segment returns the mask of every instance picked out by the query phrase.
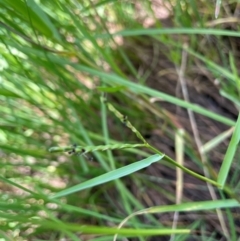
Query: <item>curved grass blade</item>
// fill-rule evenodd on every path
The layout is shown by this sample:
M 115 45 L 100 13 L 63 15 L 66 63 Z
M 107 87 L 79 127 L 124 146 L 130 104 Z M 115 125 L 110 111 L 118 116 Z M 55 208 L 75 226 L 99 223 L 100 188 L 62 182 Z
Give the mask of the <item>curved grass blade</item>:
M 202 211 L 223 208 L 229 208 L 240 207 L 240 205 L 238 201 L 233 199 L 228 199 L 226 200 L 214 200 L 208 201 L 192 202 L 180 204 L 170 205 L 158 206 L 145 209 L 136 212 L 130 215 L 123 220 L 118 227 L 120 229 L 129 219 L 134 217 L 134 216 L 152 213 L 156 213 L 177 212 L 185 212 Z M 114 241 L 116 240 L 117 236 L 116 234 L 114 237 Z
M 57 198 L 65 196 L 82 190 L 96 186 L 107 182 L 112 181 L 117 179 L 128 175 L 147 167 L 152 164 L 161 160 L 164 156 L 165 155 L 160 155 L 156 154 L 142 160 L 120 168 L 109 172 L 79 184 L 59 192 L 52 196 L 52 198 Z

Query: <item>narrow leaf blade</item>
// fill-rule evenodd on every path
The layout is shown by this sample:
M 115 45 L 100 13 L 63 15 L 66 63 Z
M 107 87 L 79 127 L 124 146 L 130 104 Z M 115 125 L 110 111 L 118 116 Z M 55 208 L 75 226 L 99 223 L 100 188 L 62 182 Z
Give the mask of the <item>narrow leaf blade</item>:
M 137 162 L 131 164 L 109 172 L 89 180 L 71 187 L 59 192 L 55 194 L 52 198 L 57 198 L 69 195 L 70 194 L 98 185 L 111 181 L 115 180 L 122 177 L 126 176 L 142 169 L 147 167 L 153 163 L 154 163 L 160 160 L 164 157 L 164 155 L 160 155 L 156 154 Z

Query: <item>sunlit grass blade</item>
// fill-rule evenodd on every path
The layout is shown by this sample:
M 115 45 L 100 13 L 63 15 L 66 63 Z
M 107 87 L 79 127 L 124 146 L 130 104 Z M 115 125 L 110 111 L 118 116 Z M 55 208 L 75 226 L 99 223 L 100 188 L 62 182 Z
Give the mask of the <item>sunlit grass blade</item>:
M 224 159 L 220 169 L 217 181 L 221 186 L 222 188 L 225 185 L 227 177 L 228 177 L 230 168 L 233 161 L 234 156 L 238 145 L 240 140 L 240 112 L 238 116 L 238 117 L 232 137 L 228 146 Z
M 149 157 L 140 161 L 138 161 L 129 165 L 120 168 L 109 172 L 102 175 L 89 180 L 82 183 L 66 189 L 52 196 L 52 198 L 57 198 L 69 195 L 70 194 L 86 189 L 92 187 L 111 181 L 115 180 L 122 177 L 126 176 L 142 169 L 147 167 L 155 162 L 159 161 L 165 156 L 163 155 L 161 156 L 157 154 Z
M 53 37 L 55 40 L 60 41 L 60 36 L 54 25 L 51 22 L 48 16 L 42 9 L 39 4 L 35 3 L 35 1 L 31 1 L 27 0 L 23 2 L 22 1 L 14 0 L 5 0 L 1 1 L 4 7 L 8 9 L 8 11 L 12 11 L 13 10 L 18 17 L 24 21 L 28 22 L 29 23 L 31 28 L 35 28 L 32 30 L 37 30 L 48 37 Z
M 20 96 L 12 91 L 5 89 L 1 88 L 0 91 L 0 95 L 7 97 L 20 98 L 22 98 Z

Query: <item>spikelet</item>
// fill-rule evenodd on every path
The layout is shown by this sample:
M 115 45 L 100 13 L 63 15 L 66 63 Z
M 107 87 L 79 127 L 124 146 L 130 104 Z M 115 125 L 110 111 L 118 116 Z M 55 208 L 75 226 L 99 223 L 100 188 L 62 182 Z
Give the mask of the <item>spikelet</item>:
M 120 119 L 121 122 L 126 126 L 132 130 L 132 132 L 134 132 L 139 139 L 142 140 L 145 145 L 149 145 L 148 144 L 144 138 L 141 134 L 130 122 L 127 118 L 128 117 L 122 114 L 111 104 L 107 102 L 107 106 L 110 111 L 114 113 L 117 118 Z
M 51 147 L 49 150 L 49 152 L 67 152 L 70 154 L 85 154 L 91 152 L 98 151 L 102 151 L 118 149 L 133 148 L 146 146 L 143 144 L 114 144 L 112 145 L 108 145 L 90 146 L 77 146 L 77 145 L 62 147 Z

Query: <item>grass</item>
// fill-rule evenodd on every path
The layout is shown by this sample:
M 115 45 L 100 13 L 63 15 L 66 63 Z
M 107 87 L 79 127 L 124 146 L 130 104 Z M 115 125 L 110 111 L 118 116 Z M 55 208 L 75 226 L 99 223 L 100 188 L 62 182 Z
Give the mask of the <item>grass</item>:
M 1 9 L 0 52 L 1 73 L 0 84 L 0 153 L 1 157 L 0 168 L 0 236 L 1 240 L 113 240 L 118 237 L 134 240 L 169 240 L 238 240 L 239 197 L 239 104 L 240 88 L 238 72 L 238 43 L 239 31 L 234 13 L 237 8 L 237 1 L 217 1 L 216 6 L 208 1 L 163 1 L 166 6 L 156 7 L 152 1 L 139 1 L 135 4 L 128 1 L 62 1 L 4 0 L 0 2 Z M 158 19 L 156 9 L 170 10 L 169 20 L 171 27 L 165 25 L 165 21 Z M 182 78 L 181 91 L 189 91 L 190 100 L 184 95 L 179 94 L 177 86 L 169 86 L 172 74 L 176 82 Z M 208 87 L 214 82 L 217 90 L 212 100 L 211 92 L 204 93 L 200 90 Z M 155 25 L 145 27 L 150 19 Z M 183 113 L 190 122 L 182 121 Z M 160 62 L 167 63 L 163 68 L 159 67 Z M 228 101 L 226 105 L 220 108 L 222 101 Z M 206 98 L 204 104 L 197 100 Z M 164 86 L 160 88 L 162 79 Z

